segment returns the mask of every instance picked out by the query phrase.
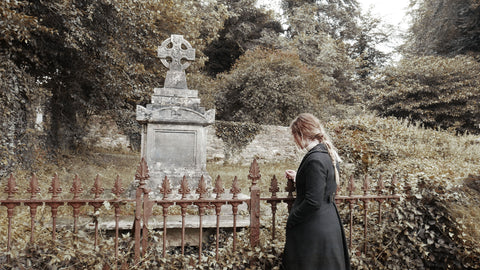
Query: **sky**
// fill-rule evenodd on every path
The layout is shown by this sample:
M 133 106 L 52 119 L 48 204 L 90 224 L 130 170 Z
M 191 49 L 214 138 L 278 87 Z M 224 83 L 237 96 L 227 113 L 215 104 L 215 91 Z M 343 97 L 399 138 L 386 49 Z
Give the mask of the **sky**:
M 357 0 L 361 6 L 363 11 L 365 12 L 371 9 L 372 13 L 378 15 L 387 22 L 394 25 L 400 25 L 405 16 L 405 12 L 410 0 L 397 0 L 393 1 L 381 0 Z M 257 5 L 261 6 L 262 5 L 277 10 L 279 9 L 279 4 L 280 0 L 257 0 Z
M 398 26 L 404 29 L 408 27 L 405 13 L 407 8 L 409 4 L 409 0 L 397 0 L 393 1 L 379 0 L 358 0 L 361 6 L 363 11 L 365 12 L 371 9 L 373 15 L 376 15 L 382 19 L 386 22 L 395 26 Z
M 393 40 L 390 45 L 385 47 L 382 49 L 388 52 L 391 51 L 392 47 L 400 44 L 401 40 L 398 36 L 405 32 L 408 27 L 408 20 L 406 16 L 406 11 L 409 4 L 409 0 L 357 0 L 362 8 L 362 12 L 366 13 L 371 10 L 372 15 L 381 19 L 386 23 L 394 26 L 396 30 L 395 36 L 397 36 L 397 38 Z M 270 8 L 274 10 L 279 10 L 279 4 L 280 0 L 257 0 L 257 5 L 260 6 L 264 5 L 265 7 Z

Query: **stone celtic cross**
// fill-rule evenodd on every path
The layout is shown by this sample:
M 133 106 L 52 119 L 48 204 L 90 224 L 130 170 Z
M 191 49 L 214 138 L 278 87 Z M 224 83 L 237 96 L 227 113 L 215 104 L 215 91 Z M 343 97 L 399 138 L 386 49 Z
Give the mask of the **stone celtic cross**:
M 157 52 L 159 57 L 164 65 L 169 69 L 166 76 L 164 88 L 171 88 L 188 89 L 186 82 L 185 70 L 190 64 L 190 62 L 186 61 L 182 64 L 182 59 L 190 60 L 191 61 L 195 60 L 195 49 L 193 49 L 190 43 L 184 39 L 182 35 L 173 35 L 164 41 L 158 48 Z M 172 59 L 170 63 L 166 60 L 168 58 Z M 169 48 L 170 43 L 173 45 Z

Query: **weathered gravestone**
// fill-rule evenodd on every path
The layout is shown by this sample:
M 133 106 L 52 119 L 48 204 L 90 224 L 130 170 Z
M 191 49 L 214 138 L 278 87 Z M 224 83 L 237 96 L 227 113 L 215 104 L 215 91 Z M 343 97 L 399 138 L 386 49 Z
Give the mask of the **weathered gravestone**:
M 158 193 L 158 189 L 166 175 L 175 191 L 178 187 L 184 175 L 189 181 L 189 187 L 196 187 L 202 174 L 209 184 L 211 179 L 206 170 L 206 126 L 214 123 L 215 117 L 215 110 L 206 111 L 201 105 L 197 90 L 188 89 L 186 79 L 185 70 L 195 58 L 195 51 L 182 35 L 173 35 L 158 46 L 158 55 L 164 65 L 169 68 L 163 88 L 155 88 L 152 103 L 145 106 L 137 106 L 136 116 L 138 122 L 142 124 L 141 156 L 146 159 L 150 173 L 149 186 L 154 194 Z

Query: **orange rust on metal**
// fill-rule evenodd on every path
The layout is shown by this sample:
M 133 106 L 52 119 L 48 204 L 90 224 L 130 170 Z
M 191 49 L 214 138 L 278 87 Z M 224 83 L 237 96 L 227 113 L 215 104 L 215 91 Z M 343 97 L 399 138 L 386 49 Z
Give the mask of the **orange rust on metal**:
M 236 251 L 236 238 L 237 240 L 236 233 L 236 225 L 238 209 L 238 205 L 242 203 L 240 202 L 231 202 L 230 204 L 232 205 L 233 223 L 233 251 Z
M 7 186 L 5 187 L 5 191 L 8 195 L 7 199 L 9 200 L 13 199 L 14 195 L 18 192 L 18 187 L 17 189 L 15 179 L 13 175 L 14 174 L 10 174 L 10 176 L 8 180 L 7 181 Z
M 95 195 L 94 198 L 97 199 L 101 196 L 100 195 L 104 193 L 104 188 L 101 187 L 100 179 L 98 174 L 97 174 L 95 179 L 93 187 L 91 188 L 91 192 Z
M 168 201 L 164 202 L 161 201 L 156 203 L 162 206 L 163 218 L 163 248 L 162 253 L 164 258 L 166 255 L 166 251 L 167 233 L 167 224 L 168 208 L 174 204 L 174 202 Z
M 276 217 L 277 203 L 279 203 L 275 200 L 267 200 L 267 202 L 271 204 L 272 216 L 272 239 L 275 239 L 276 231 Z M 275 175 L 274 175 L 271 180 L 271 182 L 269 190 L 272 193 L 271 198 L 277 198 L 277 192 L 279 192 L 278 180 L 277 179 Z
M 205 216 L 205 210 L 207 206 L 209 203 L 206 201 L 204 201 L 199 198 L 199 200 L 194 203 L 194 204 L 198 206 L 199 212 L 198 211 L 199 219 L 199 260 L 201 260 L 202 249 L 203 241 L 203 223 L 202 225 L 203 219 L 202 221 L 204 214 Z
M 258 181 L 261 177 L 259 167 L 257 162 L 255 158 L 251 164 L 248 176 L 248 180 L 249 178 L 252 182 L 252 187 L 256 185 Z
M 120 206 L 125 203 L 121 201 L 117 201 L 112 203 L 114 207 L 115 211 L 115 236 L 116 234 L 115 241 L 115 256 L 116 262 L 118 261 L 118 257 L 119 241 L 119 224 L 120 210 Z
M 62 206 L 67 205 L 73 208 L 74 230 L 76 236 L 79 216 L 81 207 L 86 205 L 94 207 L 93 219 L 95 223 L 95 248 L 98 244 L 98 228 L 97 211 L 103 206 L 113 205 L 115 212 L 115 257 L 118 263 L 119 237 L 119 220 L 122 206 L 129 202 L 135 202 L 134 232 L 135 246 L 135 262 L 140 263 L 140 256 L 146 254 L 148 246 L 148 221 L 152 214 L 154 205 L 161 206 L 163 211 L 163 256 L 166 255 L 167 220 L 169 206 L 180 205 L 182 218 L 182 255 L 184 254 L 185 238 L 185 218 L 189 204 L 198 206 L 199 230 L 199 257 L 202 257 L 203 219 L 207 208 L 215 208 L 216 222 L 216 258 L 219 259 L 220 217 L 222 210 L 222 206 L 228 204 L 232 206 L 233 222 L 233 251 L 236 251 L 237 224 L 238 206 L 243 203 L 247 203 L 250 214 L 250 244 L 253 248 L 259 244 L 260 226 L 260 202 L 265 201 L 271 205 L 272 213 L 272 239 L 276 238 L 276 215 L 278 204 L 286 203 L 289 211 L 295 199 L 295 185 L 293 180 L 288 180 L 285 189 L 286 195 L 279 193 L 280 188 L 276 176 L 272 177 L 269 189 L 270 194 L 262 198 L 260 188 L 257 184 L 261 178 L 260 171 L 257 161 L 253 159 L 248 176 L 251 181 L 250 198 L 242 199 L 237 198 L 240 191 L 237 177 L 234 178 L 230 192 L 232 198 L 226 198 L 221 195 L 225 192 L 220 176 L 217 176 L 213 189 L 216 196 L 207 198 L 207 190 L 212 187 L 207 187 L 203 175 L 195 191 L 199 196 L 194 199 L 186 199 L 190 192 L 185 175 L 182 180 L 178 192 L 180 199 L 170 199 L 169 196 L 172 192 L 168 178 L 164 179 L 159 193 L 164 195 L 159 199 L 150 200 L 146 181 L 149 179 L 148 166 L 143 158 L 136 171 L 135 178 L 138 182 L 135 199 L 126 199 L 121 197 L 125 190 L 121 185 L 121 181 L 118 174 L 111 192 L 115 195 L 115 199 L 101 199 L 103 192 L 98 174 L 90 191 L 94 199 L 81 199 L 83 191 L 79 177 L 75 174 L 70 191 L 73 195 L 73 199 L 61 199 L 62 190 L 58 176 L 56 173 L 47 192 L 52 194 L 51 199 L 38 199 L 37 195 L 40 191 L 37 177 L 33 173 L 28 190 L 30 194 L 29 199 L 14 199 L 18 190 L 12 173 L 7 181 L 4 192 L 8 194 L 7 199 L 0 199 L 0 205 L 7 208 L 8 225 L 7 250 L 12 249 L 12 242 L 14 211 L 15 207 L 22 204 L 30 208 L 31 230 L 30 241 L 33 245 L 35 238 L 35 219 L 38 207 L 44 204 L 51 208 L 52 218 L 52 239 L 56 241 L 56 232 L 58 209 Z M 397 192 L 398 179 L 394 175 L 390 187 L 386 189 L 381 176 L 376 186 L 371 192 L 369 178 L 365 176 L 362 187 L 363 195 L 354 195 L 355 187 L 353 176 L 349 180 L 346 190 L 348 195 L 343 197 L 337 187 L 335 202 L 348 204 L 350 212 L 349 245 L 352 246 L 353 215 L 356 204 L 363 203 L 364 242 L 363 253 L 367 251 L 368 214 L 369 202 L 378 202 L 378 222 L 382 222 L 382 207 L 384 202 L 400 200 L 400 196 Z M 412 188 L 407 182 L 403 191 L 410 196 Z
M 235 176 L 233 181 L 232 184 L 232 188 L 230 189 L 230 193 L 233 194 L 233 199 L 237 199 L 238 198 L 238 194 L 242 191 L 241 190 L 239 187 L 238 180 L 237 176 Z
M 29 187 L 27 190 L 27 192 L 31 193 L 30 200 L 29 202 L 25 202 L 24 204 L 30 207 L 31 229 L 30 242 L 33 246 L 35 239 L 34 235 L 35 233 L 35 219 L 37 211 L 38 206 L 42 205 L 44 203 L 36 201 L 37 197 L 37 194 L 40 193 L 40 189 L 38 183 L 38 179 L 35 173 L 33 173 L 30 182 Z
M 75 175 L 70 192 L 73 193 L 73 200 L 75 200 L 79 197 L 77 196 L 83 192 L 83 188 L 81 186 L 80 180 L 78 176 L 79 175 Z
M 255 158 L 250 167 L 248 178 L 253 182 L 250 189 L 250 200 L 249 204 L 250 214 L 250 244 L 253 248 L 259 244 L 260 230 L 260 188 L 255 184 L 261 179 L 260 170 L 257 162 Z
M 187 206 L 191 204 L 191 203 L 184 202 L 180 202 L 179 204 L 181 208 L 182 224 L 181 244 L 181 254 L 184 255 L 185 239 L 185 221 L 186 211 Z M 183 195 L 182 196 L 183 198 Z
M 163 200 L 168 199 L 169 196 L 172 192 L 172 190 L 170 186 L 170 182 L 167 176 L 165 176 L 164 181 L 163 179 L 162 186 L 160 188 L 160 193 L 163 194 Z
M 148 200 L 148 194 L 150 191 L 146 186 L 146 180 L 150 178 L 148 167 L 145 158 L 142 158 L 135 175 L 135 179 L 140 181 L 136 191 L 136 198 L 135 219 L 134 224 L 135 232 L 135 247 L 134 252 L 135 262 L 138 263 L 140 259 L 140 255 L 144 255 L 146 253 L 148 232 L 147 230 L 148 214 L 148 210 L 150 207 Z M 142 224 L 142 220 L 143 222 L 143 227 Z
M 387 199 L 381 198 L 377 198 L 375 199 L 378 203 L 378 218 L 377 223 L 381 223 L 382 219 L 382 203 Z M 380 197 L 384 192 L 384 188 L 385 188 L 383 181 L 383 178 L 381 175 L 378 181 L 376 191 L 377 189 L 377 193 Z
M 219 238 L 220 222 L 220 218 L 221 208 L 224 203 L 222 202 L 214 202 L 215 207 L 216 219 L 216 258 L 218 261 L 219 245 Z M 217 195 L 218 197 L 218 192 Z
M 114 186 L 112 189 L 112 194 L 115 194 L 118 198 L 122 193 L 123 195 L 124 189 L 121 184 L 121 180 L 118 174 L 117 177 L 115 181 Z
M 225 188 L 224 190 L 223 185 L 220 176 L 217 176 L 215 183 L 215 189 L 214 187 L 213 191 L 216 195 L 216 199 L 219 199 L 221 196 L 225 191 Z
M 60 186 L 58 175 L 59 174 L 55 173 L 53 178 L 52 179 L 52 183 L 50 188 L 49 189 L 49 193 L 52 193 L 52 200 L 54 200 L 58 198 L 58 194 L 62 192 L 62 188 Z
M 370 200 L 369 198 L 365 198 L 361 201 L 363 201 L 364 207 L 364 250 L 364 254 L 368 253 L 367 252 L 367 240 L 368 224 L 367 219 L 368 221 L 368 204 Z M 366 197 L 368 196 L 369 186 L 369 182 L 368 177 L 366 174 L 365 176 L 362 190 L 364 191 L 364 196 Z
M 204 197 L 207 191 L 206 183 L 203 175 L 202 175 L 198 185 L 198 188 L 196 190 L 196 194 L 199 194 L 199 198 L 197 199 L 201 200 L 205 198 Z
M 181 181 L 179 190 L 178 192 L 183 196 L 180 198 L 185 199 L 186 197 L 186 195 L 190 194 L 190 189 L 188 185 L 188 180 L 187 182 L 186 176 L 183 176 L 182 180 Z

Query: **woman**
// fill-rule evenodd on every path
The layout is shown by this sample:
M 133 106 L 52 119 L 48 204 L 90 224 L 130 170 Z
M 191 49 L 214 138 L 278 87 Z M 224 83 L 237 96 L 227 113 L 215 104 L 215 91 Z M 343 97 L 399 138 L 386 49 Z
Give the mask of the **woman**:
M 286 178 L 295 180 L 297 195 L 287 220 L 286 237 L 286 242 L 284 251 L 283 264 L 284 269 L 341 270 L 350 269 L 349 257 L 343 227 L 334 200 L 334 196 L 339 180 L 337 163 L 341 161 L 331 141 L 317 118 L 311 114 L 301 114 L 291 123 L 291 131 L 295 142 L 299 147 L 308 151 L 300 164 L 297 172 L 290 170 L 286 170 Z

